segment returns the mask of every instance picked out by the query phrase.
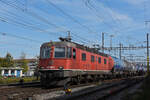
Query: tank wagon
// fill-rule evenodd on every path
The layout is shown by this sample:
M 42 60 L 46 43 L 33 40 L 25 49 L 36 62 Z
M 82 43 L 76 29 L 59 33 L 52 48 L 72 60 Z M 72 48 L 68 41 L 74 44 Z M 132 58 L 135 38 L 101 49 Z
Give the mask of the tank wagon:
M 116 57 L 112 57 L 114 62 L 114 65 L 112 71 L 114 74 L 114 76 L 121 77 L 133 76 L 137 75 L 137 68 L 136 70 L 134 64 L 131 63 L 126 60 L 122 60 Z
M 91 81 L 95 81 L 104 78 L 109 78 L 113 77 L 117 75 L 124 74 L 129 74 L 129 69 L 125 69 L 129 66 L 126 62 L 119 59 L 103 53 L 98 52 L 98 50 L 81 45 L 70 41 L 66 41 L 62 40 L 63 41 L 55 42 L 50 42 L 42 44 L 40 50 L 39 69 L 39 71 L 41 75 L 41 85 L 44 86 L 48 87 L 52 85 L 62 85 L 66 84 L 70 82 L 79 83 L 82 81 L 86 81 L 84 82 Z

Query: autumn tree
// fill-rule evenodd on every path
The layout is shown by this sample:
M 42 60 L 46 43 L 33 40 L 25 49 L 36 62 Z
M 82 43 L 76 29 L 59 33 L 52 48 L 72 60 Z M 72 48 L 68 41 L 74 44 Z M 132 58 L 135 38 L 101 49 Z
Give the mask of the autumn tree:
M 3 67 L 4 63 L 4 58 L 0 58 L 0 67 Z
M 13 58 L 10 53 L 7 53 L 5 58 L 6 66 L 7 67 L 14 67 L 14 63 Z
M 0 67 L 14 67 L 14 63 L 13 58 L 10 53 L 7 53 L 5 57 L 6 58 L 0 58 Z
M 25 53 L 21 53 L 20 59 L 21 57 L 20 63 L 20 67 L 23 68 L 23 73 L 27 72 L 28 70 L 28 63 L 26 59 L 24 58 L 26 58 L 26 54 Z

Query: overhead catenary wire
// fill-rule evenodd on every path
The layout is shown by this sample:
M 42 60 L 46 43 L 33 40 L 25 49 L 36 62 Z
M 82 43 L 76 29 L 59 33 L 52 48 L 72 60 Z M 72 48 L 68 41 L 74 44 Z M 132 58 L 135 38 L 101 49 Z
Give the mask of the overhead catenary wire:
M 9 46 L 13 46 L 26 47 L 30 47 L 25 49 L 32 49 L 36 47 L 37 48 L 39 48 L 39 45 L 38 47 L 29 45 L 30 44 L 25 44 L 13 42 L 11 41 L 12 42 L 5 41 L 1 41 L 0 40 L 1 46 L 2 44 L 4 49 L 4 46 L 11 45 Z M 8 45 L 6 45 L 6 44 L 7 44 Z M 17 48 L 16 47 L 16 49 L 17 49 Z
M 1 9 L 3 8 L 0 9 L 6 12 L 4 13 L 5 12 L 0 12 L 0 14 L 2 14 L 4 16 L 11 18 L 13 18 L 13 20 L 17 20 L 18 22 L 18 20 L 22 22 L 23 23 L 36 26 L 37 24 L 41 24 L 40 23 L 32 24 L 35 22 L 32 20 L 28 19 L 28 21 L 24 20 L 23 16 L 20 16 L 16 14 L 5 9 Z
M 1 21 L 8 23 L 14 23 L 15 25 L 19 25 L 20 27 L 20 25 L 24 27 L 25 28 L 38 31 L 38 32 L 47 33 L 47 34 L 56 36 L 56 33 L 47 31 L 48 30 L 41 29 L 41 28 L 30 25 L 23 23 L 13 20 L 14 19 L 9 20 L 6 18 L 0 17 L 1 18 L 3 19 Z
M 77 37 L 79 41 L 80 40 L 80 42 L 82 42 L 83 43 L 83 40 L 84 40 L 84 44 L 86 42 L 88 43 L 88 42 L 92 42 L 92 41 L 89 40 L 82 37 L 81 36 L 77 35 L 77 33 L 74 32 L 71 32 L 72 35 L 74 35 L 74 37 Z M 66 30 L 67 31 L 67 30 L 70 30 L 69 28 L 66 28 L 65 26 L 62 27 L 62 29 Z M 44 13 L 49 13 L 46 11 L 39 8 L 40 10 L 43 11 Z M 94 42 L 94 41 L 93 42 Z
M 111 16 L 114 23 L 116 23 L 116 26 L 119 22 L 120 25 L 119 26 L 123 27 L 122 21 L 114 14 Z M 110 7 L 110 2 L 109 4 L 108 0 L 106 0 L 106 4 L 108 8 L 112 11 L 114 10 Z M 111 11 L 111 13 L 112 13 L 112 12 Z
M 100 12 L 91 4 L 89 0 L 84 1 L 86 0 L 82 0 L 87 8 L 89 8 L 92 12 L 93 13 L 94 13 L 97 18 L 98 18 L 101 24 L 102 21 L 102 23 L 110 28 L 113 32 L 117 33 L 119 31 L 114 30 L 111 25 L 107 23 L 103 20 L 101 19 L 103 19 L 101 15 L 97 13 Z
M 36 40 L 25 37 L 20 36 L 8 33 L 4 32 L 0 32 L 1 35 L 6 36 L 12 37 L 20 39 L 26 40 L 37 43 L 42 43 L 43 41 Z
M 1 14 L 6 15 L 7 15 L 7 19 L 5 17 L 5 21 L 4 21 L 4 17 L 3 20 L 0 21 L 6 22 L 8 23 L 9 21 L 9 23 L 12 22 L 14 22 L 12 23 L 18 26 L 19 24 L 19 26 L 23 26 L 23 28 L 28 29 L 35 30 L 40 32 L 44 32 L 50 34 L 51 35 L 55 35 L 56 37 L 57 34 L 61 35 L 61 34 L 54 32 L 50 32 L 46 30 L 40 28 L 34 25 L 36 24 L 33 24 L 33 21 L 27 20 L 29 21 L 23 20 L 24 18 L 23 17 L 25 16 L 20 16 L 16 14 L 5 9 L 2 10 L 6 12 L 6 14 L 2 12 L 1 13 Z M 13 18 L 9 20 L 8 19 L 7 21 L 8 18 Z
M 73 33 L 74 37 L 77 39 L 78 37 L 78 40 L 81 40 L 79 41 L 83 43 L 83 39 L 85 44 L 86 43 L 87 45 L 89 41 L 88 40 L 81 37 Z M 26 28 L 27 27 L 32 29 L 36 28 L 37 27 L 32 27 L 25 24 L 19 23 L 13 20 L 10 21 L 15 22 L 14 24 L 20 25 L 25 27 Z M 9 22 L 8 23 L 10 22 L 4 18 L 1 17 L 0 18 L 3 18 L 1 19 L 5 22 Z M 42 31 L 43 30 L 38 30 L 36 31 L 44 32 L 44 30 Z M 35 29 L 35 30 L 36 30 L 37 29 Z M 45 32 L 46 32 L 46 31 L 45 30 Z M 54 34 L 55 34 L 55 33 L 54 32 Z M 87 43 L 87 41 L 88 41 L 88 42 Z M 91 42 L 91 41 L 90 40 L 90 42 Z
M 1 2 L 16 9 L 23 12 L 23 13 L 27 13 L 29 15 L 33 17 L 36 17 L 36 19 L 39 19 L 44 22 L 46 22 L 48 21 L 42 18 L 41 20 L 41 17 L 37 17 L 37 14 L 30 11 L 31 12 L 25 11 L 23 11 L 25 10 L 15 5 L 10 4 L 12 3 L 4 2 L 5 1 Z M 17 21 L 11 20 L 12 21 L 16 23 L 15 24 L 19 25 L 17 24 L 22 25 L 24 25 L 22 26 L 26 28 L 27 27 L 33 29 L 33 27 L 35 31 L 35 29 L 41 32 L 46 32 L 44 30 L 40 30 L 40 29 L 34 26 L 24 24 L 16 22 Z M 50 24 L 53 26 L 57 28 L 61 28 L 53 24 Z M 4 21 L 7 22 L 7 23 L 11 21 L 6 20 Z M 50 33 L 52 32 L 47 32 Z M 54 34 L 56 34 L 55 32 Z M 89 41 L 88 39 L 87 41 Z M 3 0 L 1 0 L 1 1 L 2 1 Z M 86 39 L 85 38 L 85 40 L 86 40 Z M 81 40 L 80 39 L 80 41 L 81 41 Z
M 67 13 L 56 5 L 49 0 L 46 0 L 48 4 L 49 4 L 55 8 L 63 14 L 65 15 L 73 21 L 81 26 L 87 30 L 88 30 L 89 33 L 96 33 L 92 30 L 87 26 L 81 23 L 77 20 L 73 18 L 70 14 Z
M 88 44 L 89 41 L 73 33 L 74 36 L 72 37 L 76 38 L 73 40 L 78 40 L 83 43 L 86 44 Z M 3 22 L 8 22 L 9 24 L 9 21 L 7 20 L 5 20 L 5 18 L 0 17 Z M 17 24 L 18 26 L 18 24 L 26 27 L 26 25 L 16 22 L 13 24 Z M 17 38 L 19 38 L 26 39 L 23 37 L 18 37 L 17 35 Z M 6 35 L 6 32 L 5 34 L 3 33 L 1 34 Z M 11 21 L 15 22 L 12 20 L 11 20 Z M 29 28 L 33 29 L 30 27 L 29 27 Z M 14 35 L 10 35 L 13 36 L 14 36 Z M 28 40 L 30 40 L 29 38 Z M 88 41 L 88 42 L 87 43 L 87 41 Z M 90 42 L 91 42 L 91 41 L 90 40 Z M 15 37 L 16 37 L 16 36 L 15 36 Z
M 49 25 L 56 27 L 56 28 L 60 28 L 60 27 L 56 26 L 55 24 L 49 23 L 49 21 L 44 19 L 43 17 L 38 16 L 37 14 L 30 11 L 29 13 L 28 11 L 24 11 L 22 8 L 18 7 L 16 5 L 15 6 L 7 2 L 5 2 L 1 0 L 2 3 L 6 4 L 6 5 L 8 5 L 18 10 L 21 11 L 24 13 L 28 14 L 29 15 L 35 18 L 40 20 L 48 24 Z M 46 31 L 42 30 L 39 28 L 31 26 L 31 24 L 30 25 L 22 24 L 22 23 L 19 23 L 17 21 L 11 20 L 11 21 L 15 22 L 15 24 L 17 23 L 17 24 L 19 24 L 19 25 L 23 25 L 24 27 L 27 27 L 32 29 L 34 28 L 35 29 L 36 28 L 36 30 L 40 31 L 40 32 L 46 32 Z M 4 18 L 3 19 L 4 22 L 9 22 L 9 21 L 7 21 L 6 20 L 4 21 Z M 48 33 L 52 33 L 52 32 L 48 32 Z M 56 35 L 56 33 L 53 34 Z M 10 12 L 9 12 L 10 13 Z M 12 14 L 12 13 L 11 14 Z M 2 20 L 1 21 L 2 21 Z M 61 28 L 62 29 L 62 28 Z M 66 31 L 66 30 L 65 30 Z
M 80 36 L 75 33 L 72 32 L 73 35 L 82 41 L 89 43 L 94 43 L 94 41 L 91 41 Z
M 0 2 L 1 2 L 7 5 L 16 9 L 17 10 L 27 14 L 27 15 L 32 16 L 32 17 L 37 19 L 47 24 L 56 28 L 61 28 L 56 25 L 52 23 L 48 20 L 41 16 L 30 10 L 31 11 L 27 10 L 25 11 L 24 9 L 15 5 L 11 3 L 5 2 L 7 1 L 0 0 Z

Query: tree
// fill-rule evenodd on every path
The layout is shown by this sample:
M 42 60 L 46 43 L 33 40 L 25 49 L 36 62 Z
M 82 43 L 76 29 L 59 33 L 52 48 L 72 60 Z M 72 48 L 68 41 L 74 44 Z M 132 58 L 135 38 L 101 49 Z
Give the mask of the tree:
M 14 63 L 13 58 L 10 53 L 7 53 L 5 57 L 6 58 L 0 58 L 0 67 L 14 67 Z
M 0 58 L 0 67 L 3 67 L 4 59 L 5 58 Z
M 7 53 L 5 58 L 4 62 L 6 62 L 6 66 L 4 67 L 14 67 L 14 63 L 13 58 L 10 53 Z
M 28 63 L 26 59 L 22 59 L 21 64 L 21 68 L 23 68 L 23 73 L 27 72 L 28 70 L 28 64 L 27 66 Z
M 21 57 L 20 63 L 20 67 L 23 68 L 23 73 L 27 72 L 28 70 L 28 63 L 26 59 L 24 58 L 26 58 L 26 54 L 25 53 L 21 53 L 20 59 Z

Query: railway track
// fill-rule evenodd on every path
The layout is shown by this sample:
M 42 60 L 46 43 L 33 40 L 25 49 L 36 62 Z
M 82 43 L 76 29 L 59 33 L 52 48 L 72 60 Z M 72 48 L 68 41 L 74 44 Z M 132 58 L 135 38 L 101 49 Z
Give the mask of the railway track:
M 44 89 L 39 86 L 34 86 L 33 83 L 31 87 L 31 85 L 21 86 L 16 86 L 9 88 L 10 87 L 4 88 L 0 88 L 0 98 L 1 98 L 0 100 L 26 100 L 30 98 L 30 100 L 36 100 L 35 97 L 35 95 L 38 95 L 50 93 L 56 91 L 63 91 L 64 87 L 59 87 L 47 89 Z M 75 100 L 79 98 L 77 97 L 82 97 L 87 95 L 92 94 L 92 91 L 100 91 L 96 89 L 97 88 L 96 83 L 89 83 L 87 84 L 73 85 L 69 87 L 73 89 L 75 88 L 87 86 L 89 86 L 93 84 L 95 84 L 95 86 L 90 88 L 84 89 L 86 90 L 80 90 L 85 92 L 78 94 L 76 94 L 80 92 L 78 90 L 77 93 L 73 93 L 72 95 L 68 95 L 62 94 L 63 96 L 58 97 L 54 98 L 50 98 L 50 99 L 69 100 L 73 99 Z M 122 84 L 126 81 L 128 80 L 124 78 L 120 79 L 116 79 L 110 80 L 106 80 L 101 83 L 101 85 L 98 85 L 101 90 L 101 91 L 107 89 L 108 87 L 110 88 L 114 86 L 120 86 L 118 85 L 122 83 Z M 92 90 L 95 88 L 96 90 Z M 92 100 L 94 99 L 90 99 L 88 100 Z M 40 100 L 39 98 L 38 100 Z
M 21 82 L 16 83 L 6 84 L 0 84 L 0 88 L 6 86 L 16 86 L 29 85 L 36 84 L 40 84 L 40 82 L 38 81 L 34 81 L 36 82 L 27 82 L 19 83 Z
M 135 77 L 137 78 L 122 79 L 124 80 L 114 82 L 112 83 L 105 84 L 100 86 L 97 86 L 93 88 L 90 88 L 80 91 L 77 92 L 72 94 L 73 95 L 67 95 L 56 98 L 53 98 L 53 100 L 107 100 L 108 97 L 115 95 L 115 94 L 120 92 L 140 82 L 145 78 L 143 77 Z

